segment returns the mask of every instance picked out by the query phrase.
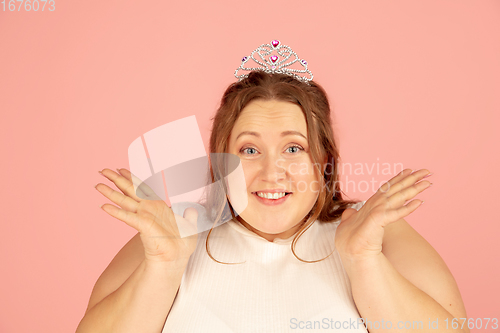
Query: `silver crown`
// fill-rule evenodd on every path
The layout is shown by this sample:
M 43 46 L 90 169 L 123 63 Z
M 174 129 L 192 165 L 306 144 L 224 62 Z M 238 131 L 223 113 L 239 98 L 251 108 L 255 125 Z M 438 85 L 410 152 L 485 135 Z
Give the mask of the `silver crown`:
M 248 76 L 248 73 L 238 75 L 238 71 L 248 71 L 248 72 L 257 70 L 266 72 L 267 73 L 275 73 L 286 74 L 292 76 L 298 80 L 307 83 L 313 79 L 313 74 L 307 69 L 308 63 L 304 60 L 299 58 L 298 56 L 289 46 L 281 44 L 280 40 L 274 40 L 269 44 L 263 44 L 256 49 L 248 56 L 243 57 L 241 64 L 235 71 L 235 76 L 240 81 Z M 244 67 L 251 58 L 253 60 L 262 67 Z M 296 63 L 297 63 L 303 67 L 303 69 L 298 69 L 290 68 L 288 67 Z M 309 77 L 300 75 L 296 73 L 305 73 L 309 74 Z M 270 55 L 274 52 L 278 55 Z

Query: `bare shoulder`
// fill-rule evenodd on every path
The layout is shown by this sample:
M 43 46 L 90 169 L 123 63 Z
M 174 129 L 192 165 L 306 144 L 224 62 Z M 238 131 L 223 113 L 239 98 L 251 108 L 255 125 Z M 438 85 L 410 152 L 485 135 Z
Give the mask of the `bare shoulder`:
M 144 254 L 144 250 L 140 236 L 140 233 L 138 233 L 130 239 L 115 256 L 100 276 L 94 286 L 86 312 L 107 296 L 119 288 L 132 274 L 145 258 Z
M 434 248 L 415 230 L 403 219 L 385 226 L 382 252 L 398 272 L 419 289 L 423 291 L 433 298 L 442 306 L 456 318 L 461 318 L 466 317 L 466 311 L 456 281 L 444 261 Z

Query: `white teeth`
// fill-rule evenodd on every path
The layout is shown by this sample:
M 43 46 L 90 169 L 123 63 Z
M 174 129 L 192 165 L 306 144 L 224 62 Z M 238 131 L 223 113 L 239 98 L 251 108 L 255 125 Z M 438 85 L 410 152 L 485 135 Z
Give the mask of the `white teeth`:
M 261 197 L 269 199 L 279 199 L 285 196 L 286 194 L 285 192 L 277 193 L 269 193 L 257 192 L 257 194 L 260 198 Z

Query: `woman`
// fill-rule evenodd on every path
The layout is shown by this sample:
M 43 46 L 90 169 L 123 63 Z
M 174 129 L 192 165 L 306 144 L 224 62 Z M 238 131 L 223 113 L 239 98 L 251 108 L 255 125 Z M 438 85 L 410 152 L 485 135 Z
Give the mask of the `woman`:
M 134 192 L 131 173 L 125 169 L 114 171 L 105 168 L 101 174 L 114 183 L 122 193 L 100 183 L 95 188 L 119 207 L 108 204 L 101 206 L 107 213 L 139 231 L 115 257 L 96 283 L 85 315 L 76 332 L 254 332 L 321 331 L 327 329 L 354 332 L 377 332 L 387 329 L 399 331 L 468 332 L 467 328 L 452 330 L 451 319 L 466 317 L 465 309 L 455 281 L 440 256 L 404 219 L 423 203 L 415 196 L 430 186 L 428 170 L 405 170 L 388 181 L 367 201 L 358 203 L 342 199 L 337 164 L 339 154 L 332 132 L 328 99 L 323 89 L 313 81 L 306 62 L 297 58 L 305 69 L 286 72 L 286 62 L 278 61 L 289 48 L 274 41 L 255 50 L 264 68 L 254 68 L 226 90 L 214 119 L 210 143 L 210 153 L 232 153 L 240 158 L 247 186 L 248 206 L 230 221 L 208 231 L 181 239 L 176 226 L 174 213 L 195 224 L 198 217 L 196 210 L 188 209 L 184 212 L 174 212 L 162 201 L 141 200 Z M 310 80 L 296 73 L 310 73 Z M 279 56 L 270 56 L 268 51 L 277 51 Z M 240 68 L 250 59 L 245 57 Z

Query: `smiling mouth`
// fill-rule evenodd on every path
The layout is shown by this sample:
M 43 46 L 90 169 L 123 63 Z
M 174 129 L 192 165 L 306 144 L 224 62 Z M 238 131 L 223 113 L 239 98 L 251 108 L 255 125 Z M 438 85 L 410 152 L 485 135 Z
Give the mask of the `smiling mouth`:
M 253 194 L 259 197 L 259 198 L 271 200 L 278 200 L 287 196 L 288 196 L 293 193 L 291 192 L 262 192 L 256 191 L 258 192 L 252 192 L 252 194 Z

